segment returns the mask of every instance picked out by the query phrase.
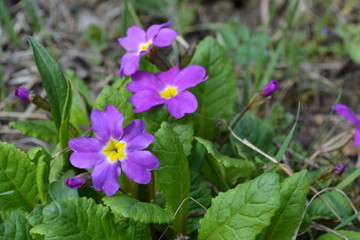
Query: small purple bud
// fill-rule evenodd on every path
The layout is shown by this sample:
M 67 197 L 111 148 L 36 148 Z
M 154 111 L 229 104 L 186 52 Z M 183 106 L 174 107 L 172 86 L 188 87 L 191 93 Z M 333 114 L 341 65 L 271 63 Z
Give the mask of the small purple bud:
M 279 80 L 273 80 L 269 82 L 262 90 L 263 91 L 262 94 L 263 97 L 267 97 L 271 95 L 272 93 L 278 89 L 279 82 L 277 81 Z
M 71 178 L 66 179 L 66 182 L 65 183 L 67 187 L 74 189 L 80 188 L 81 187 L 85 184 L 86 180 L 80 177 L 76 176 Z
M 332 174 L 333 173 L 336 175 L 340 175 L 344 172 L 345 168 L 345 165 L 341 164 L 339 165 L 338 165 L 332 170 Z
M 15 96 L 19 98 L 21 100 L 25 102 L 29 102 L 30 100 L 30 92 L 25 88 L 17 88 L 15 91 Z

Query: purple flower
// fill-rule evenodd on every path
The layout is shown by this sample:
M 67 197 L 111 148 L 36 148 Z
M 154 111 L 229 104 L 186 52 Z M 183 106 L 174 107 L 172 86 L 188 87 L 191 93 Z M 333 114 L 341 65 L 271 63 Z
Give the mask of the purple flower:
M 187 113 L 192 113 L 196 111 L 198 104 L 196 97 L 189 91 L 185 91 L 186 89 L 191 88 L 204 81 L 207 79 L 205 70 L 203 67 L 196 65 L 192 65 L 180 70 L 177 65 L 167 71 L 154 74 L 143 71 L 138 71 L 131 76 L 133 81 L 126 86 L 129 91 L 134 92 L 134 94 L 131 98 L 130 101 L 135 108 L 133 112 L 137 113 L 146 111 L 157 105 L 164 104 L 172 116 L 176 118 L 182 118 Z
M 154 25 L 150 26 L 146 32 L 138 26 L 132 26 L 127 29 L 127 37 L 123 37 L 118 39 L 121 46 L 129 52 L 124 55 L 123 56 L 121 61 L 120 74 L 121 79 L 125 75 L 131 75 L 138 70 L 139 66 L 140 58 L 151 50 L 152 46 L 164 47 L 171 45 L 172 41 L 176 38 L 178 34 L 173 30 L 169 28 L 163 28 L 174 22 L 172 21 L 166 23 L 158 25 Z
M 80 177 L 76 176 L 71 178 L 66 179 L 65 183 L 67 187 L 74 189 L 80 188 L 81 187 L 85 184 L 86 180 Z
M 278 89 L 278 84 L 279 86 L 278 80 L 273 80 L 271 81 L 262 89 L 263 93 L 262 92 L 263 97 L 267 97 L 271 95 L 272 93 Z
M 21 100 L 25 102 L 29 102 L 30 100 L 30 91 L 29 93 L 28 89 L 24 88 L 16 88 L 15 92 L 15 96 L 19 98 Z
M 354 144 L 358 147 L 360 147 L 360 119 L 350 110 L 348 106 L 340 104 L 333 106 L 334 111 L 338 114 L 344 117 L 344 118 L 355 126 Z
M 97 109 L 93 110 L 90 117 L 92 128 L 96 138 L 91 138 L 85 136 L 73 139 L 68 142 L 69 146 L 74 152 L 70 157 L 71 164 L 76 167 L 86 169 L 94 168 L 91 175 L 94 188 L 99 191 L 102 190 L 109 196 L 113 195 L 119 188 L 118 178 L 122 170 L 129 179 L 141 184 L 148 184 L 151 180 L 151 175 L 150 171 L 159 167 L 159 160 L 150 152 L 142 149 L 147 148 L 154 140 L 153 136 L 145 131 L 145 126 L 143 120 L 137 119 L 133 120 L 127 127 L 123 128 L 123 115 L 112 105 L 107 105 L 104 112 Z

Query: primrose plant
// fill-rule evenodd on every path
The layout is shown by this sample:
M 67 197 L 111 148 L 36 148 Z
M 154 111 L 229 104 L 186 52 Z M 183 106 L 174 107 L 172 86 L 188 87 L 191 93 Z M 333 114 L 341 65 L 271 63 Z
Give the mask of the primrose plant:
M 120 77 L 110 86 L 105 86 L 94 101 L 87 97 L 87 89 L 79 88 L 81 80 L 67 71 L 65 76 L 56 61 L 40 43 L 32 37 L 28 38 L 47 96 L 47 100 L 21 87 L 14 93 L 20 100 L 32 103 L 47 112 L 49 120 L 14 121 L 9 124 L 28 135 L 49 142 L 48 148 L 36 147 L 30 149 L 25 153 L 11 144 L 0 142 L 0 211 L 1 215 L 0 236 L 5 239 L 189 239 L 263 240 L 268 239 L 284 240 L 295 239 L 299 233 L 309 228 L 312 216 L 306 203 L 310 187 L 310 181 L 305 170 L 295 173 L 291 167 L 281 162 L 283 149 L 275 155 L 276 149 L 272 143 L 273 132 L 266 122 L 256 116 L 255 110 L 270 98 L 279 89 L 279 82 L 275 80 L 265 83 L 263 89 L 256 89 L 246 105 L 237 105 L 237 80 L 232 62 L 225 48 L 213 37 L 207 37 L 200 41 L 190 61 L 183 61 L 187 56 L 183 45 L 177 45 L 180 53 L 179 62 L 171 63 L 163 53 L 162 48 L 177 44 L 178 33 L 170 28 L 171 22 L 150 26 L 146 31 L 137 26 L 128 27 L 126 36 L 117 40 L 126 51 L 121 60 Z M 355 142 L 358 143 L 359 121 L 351 112 L 338 104 L 334 109 L 356 126 Z M 340 175 L 345 169 L 345 165 L 340 165 L 318 179 L 328 180 Z M 345 236 L 347 231 L 338 231 Z

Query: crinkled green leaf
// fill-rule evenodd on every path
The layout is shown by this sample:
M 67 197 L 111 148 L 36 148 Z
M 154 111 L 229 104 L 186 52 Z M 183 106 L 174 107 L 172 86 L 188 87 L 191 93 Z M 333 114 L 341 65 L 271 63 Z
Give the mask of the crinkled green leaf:
M 188 218 L 186 228 L 186 233 L 187 235 L 197 230 L 200 226 L 199 221 L 203 216 L 196 216 L 197 214 L 195 213 L 203 213 L 206 211 L 197 203 L 198 202 L 204 206 L 207 209 L 210 205 L 212 196 L 211 195 L 211 191 L 207 184 L 201 177 L 201 175 L 195 172 L 191 172 L 191 179 L 190 196 L 195 199 L 197 202 L 190 200 L 189 203 L 189 210 L 188 210 L 190 215 L 195 215 Z
M 36 166 L 36 183 L 38 190 L 40 199 L 43 204 L 45 204 L 47 196 L 46 195 L 46 187 L 49 182 L 50 166 L 50 162 L 52 159 L 51 155 L 45 151 L 42 147 L 36 147 L 31 149 L 30 149 L 27 154 L 32 161 L 35 162 Z
M 127 239 L 125 229 L 119 224 L 115 223 L 114 216 L 106 206 L 96 204 L 94 200 L 84 198 L 72 197 L 64 200 L 55 200 L 42 209 L 42 222 L 33 227 L 30 232 L 32 234 L 44 235 L 46 239 L 52 240 L 85 239 L 101 239 L 105 240 L 120 239 Z M 39 214 L 37 212 L 33 214 Z
M 33 38 L 29 36 L 28 39 L 32 48 L 36 64 L 44 85 L 50 105 L 53 118 L 56 126 L 60 129 L 65 104 L 67 100 L 68 92 L 69 85 L 62 72 L 59 65 L 56 61 L 50 54 L 38 41 Z
M 124 117 L 124 126 L 125 126 L 131 122 L 134 118 L 134 116 L 133 107 L 129 101 L 131 94 L 130 92 L 126 90 L 125 86 L 126 84 L 125 80 L 121 80 L 124 82 L 118 88 L 107 86 L 105 86 L 94 102 L 93 107 L 95 109 L 99 109 L 103 111 L 105 107 L 105 106 L 110 104 L 115 106 L 122 113 Z
M 21 211 L 14 211 L 7 217 L 3 225 L 4 229 L 4 231 L 3 236 L 0 236 L 0 239 L 9 240 L 11 239 L 28 240 L 32 239 L 29 233 L 31 227 L 28 222 L 25 216 L 25 213 Z
M 135 240 L 139 239 L 144 240 L 151 240 L 151 234 L 149 226 L 149 224 L 145 224 L 140 222 L 137 222 L 132 219 L 123 217 L 120 215 L 115 215 L 115 222 L 117 223 L 125 229 L 126 233 L 126 238 L 123 239 Z
M 18 149 L 14 146 L 0 141 L 0 210 L 5 211 L 16 208 L 27 210 L 31 210 L 39 200 L 38 190 L 36 183 L 36 167 L 25 153 Z
M 213 144 L 213 143 L 207 140 L 197 137 L 194 138 L 205 147 L 208 154 L 207 159 L 202 166 L 201 170 L 206 178 L 214 184 L 222 191 L 227 191 L 229 188 L 229 186 L 233 186 L 237 184 L 238 180 L 241 178 L 247 177 L 253 173 L 255 169 L 255 164 L 252 162 L 245 159 L 235 158 L 225 155 L 219 152 Z
M 268 226 L 272 217 L 278 209 L 280 205 L 280 187 L 279 178 L 276 174 L 266 173 L 246 183 L 238 185 L 237 187 L 226 192 L 221 192 L 217 197 L 213 199 L 210 207 L 202 220 L 200 220 L 201 227 L 199 230 L 198 240 L 208 239 L 207 240 L 213 239 L 216 240 L 231 239 L 254 240 L 258 234 L 262 232 L 266 226 Z
M 274 136 L 271 126 L 270 126 L 260 119 L 254 116 L 246 114 L 234 128 L 234 133 L 238 136 L 249 141 L 257 147 L 263 151 L 268 154 L 273 154 L 276 149 L 272 141 Z M 242 144 L 231 135 L 230 139 L 232 143 L 238 146 L 239 155 L 241 156 L 245 155 L 249 158 L 254 158 L 257 154 L 255 151 Z
M 53 121 L 45 120 L 27 120 L 23 121 L 13 121 L 9 123 L 9 126 L 17 129 L 20 131 L 24 134 L 44 141 L 49 141 L 55 143 L 59 142 L 58 141 L 58 133 L 55 125 Z
M 155 141 L 150 146 L 150 151 L 157 156 L 160 162 L 159 169 L 155 170 L 157 183 L 162 191 L 167 203 L 167 209 L 173 213 L 177 210 L 183 200 L 190 196 L 190 176 L 188 162 L 185 155 L 182 144 L 177 134 L 172 129 L 169 123 L 163 122 L 159 130 L 155 134 Z M 173 227 L 177 234 L 184 233 L 187 214 L 187 202 L 185 202 L 176 216 L 173 223 Z
M 190 63 L 190 65 L 196 64 L 204 67 L 209 78 L 190 90 L 196 95 L 198 102 L 198 108 L 196 112 L 201 116 L 194 115 L 195 135 L 208 139 L 212 138 L 214 134 L 216 121 L 208 118 L 226 118 L 234 113 L 235 102 L 237 98 L 236 91 L 237 87 L 237 83 L 235 74 L 231 59 L 228 57 L 226 49 L 221 46 L 213 37 L 208 37 L 200 42 Z
M 190 155 L 191 151 L 194 132 L 193 126 L 192 119 L 191 115 L 187 115 L 181 119 L 177 119 L 171 116 L 165 107 L 158 107 L 145 112 L 141 115 L 143 120 L 145 121 L 146 126 L 146 130 L 150 133 L 154 134 L 160 127 L 160 126 L 163 121 L 167 121 L 171 125 L 172 129 L 178 134 L 179 138 L 183 145 L 184 151 L 186 156 Z
M 198 137 L 194 138 L 200 143 L 204 145 L 208 152 L 210 154 L 220 163 L 224 165 L 226 167 L 233 167 L 241 169 L 245 172 L 251 172 L 255 170 L 255 165 L 253 162 L 246 160 L 233 158 L 222 154 L 216 149 L 212 142 Z
M 359 240 L 360 238 L 360 234 L 359 232 L 347 231 L 341 230 L 336 232 L 346 237 L 350 240 Z M 328 233 L 323 235 L 319 238 L 316 240 L 343 240 L 343 238 L 339 237 L 332 233 Z
M 260 239 L 265 240 L 287 240 L 291 239 L 302 218 L 302 215 L 305 209 L 307 195 L 309 191 L 310 183 L 306 175 L 308 171 L 305 170 L 298 173 L 296 173 L 290 177 L 285 179 L 281 184 L 280 197 L 281 204 L 279 209 L 271 220 L 271 224 Z
M 103 200 L 105 205 L 109 206 L 112 211 L 115 215 L 120 215 L 124 217 L 132 219 L 135 221 L 145 223 L 168 223 L 174 219 L 173 214 L 161 208 L 157 205 L 149 203 L 141 202 L 136 199 L 124 194 L 120 194 L 115 196 L 109 197 L 104 197 Z
M 329 192 L 331 193 L 333 198 L 339 205 L 337 207 L 337 204 L 324 193 L 321 196 L 340 216 L 344 218 L 352 215 L 352 208 L 348 200 L 339 192 L 334 190 L 334 191 Z M 316 198 L 310 205 L 308 211 L 309 214 L 311 215 L 312 219 L 337 219 L 335 215 L 332 212 L 320 198 Z M 344 213 L 346 214 L 341 214 Z

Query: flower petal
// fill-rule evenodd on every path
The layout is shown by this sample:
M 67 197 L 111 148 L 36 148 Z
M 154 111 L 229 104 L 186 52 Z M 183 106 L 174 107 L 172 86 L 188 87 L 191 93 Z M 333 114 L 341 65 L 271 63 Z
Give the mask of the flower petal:
M 124 130 L 124 134 L 122 140 L 123 140 L 127 143 L 126 147 L 127 151 L 140 150 L 142 150 L 146 148 L 154 141 L 154 136 L 149 133 L 145 132 L 145 125 L 143 120 L 139 119 L 134 119 Z
M 348 121 L 354 124 L 355 125 L 357 125 L 360 121 L 354 113 L 350 110 L 348 106 L 340 104 L 333 106 L 334 111 L 338 114 L 342 116 Z
M 191 88 L 204 81 L 207 79 L 206 75 L 206 71 L 202 66 L 196 65 L 192 65 L 183 69 L 177 74 L 175 79 L 174 80 L 175 83 L 178 87 L 178 91 L 181 92 L 185 90 L 186 89 Z
M 145 151 L 136 151 L 129 153 L 126 160 L 123 161 L 130 161 L 148 170 L 153 170 L 158 168 L 160 164 L 160 163 L 158 159 L 155 155 L 148 151 L 144 150 Z
M 128 37 L 122 37 L 117 39 L 119 43 L 125 50 L 130 51 L 138 51 L 139 49 L 139 45 L 142 43 L 139 43 Z
M 125 75 L 129 76 L 136 72 L 136 69 L 137 71 L 139 67 L 140 57 L 137 53 L 131 52 L 132 53 L 127 53 L 123 55 L 121 62 L 120 71 L 120 76 L 121 78 Z
M 354 140 L 354 144 L 358 147 L 360 147 L 360 128 L 357 128 L 355 131 Z
M 122 127 L 124 118 L 121 112 L 113 105 L 107 105 L 105 108 L 105 113 L 107 121 L 107 126 L 109 130 L 109 133 L 111 137 L 117 140 L 120 140 L 123 134 L 123 129 Z
M 92 129 L 96 137 L 104 143 L 107 143 L 110 137 L 110 131 L 109 133 L 108 122 L 105 113 L 97 109 L 95 109 L 91 112 L 90 121 L 91 119 Z
M 139 165 L 133 161 L 129 160 L 131 159 L 127 159 L 121 162 L 121 167 L 123 171 L 129 179 L 130 179 L 137 183 L 142 184 L 148 184 L 151 180 L 151 174 L 147 169 L 140 165 Z
M 81 152 L 98 152 L 102 150 L 104 146 L 105 145 L 98 140 L 94 138 L 90 138 L 86 136 L 82 136 L 84 137 L 80 137 L 69 140 L 68 143 L 69 147 L 74 151 Z
M 105 155 L 99 152 L 95 153 L 96 152 L 73 152 L 70 157 L 70 161 L 73 166 L 79 168 L 84 169 L 88 169 L 93 168 L 98 164 L 106 159 Z
M 169 70 L 164 72 L 160 72 L 155 74 L 158 79 L 162 82 L 164 87 L 163 88 L 168 85 L 175 86 L 177 86 L 175 82 L 176 77 L 177 75 L 180 71 L 178 65 L 176 65 Z M 161 90 L 163 90 L 162 88 Z
M 164 103 L 164 99 L 160 97 L 159 93 L 151 90 L 145 90 L 137 92 L 130 98 L 130 103 L 135 107 L 134 112 L 137 113 L 146 111 L 153 107 Z
M 162 90 L 164 87 L 162 83 L 156 76 L 156 75 L 145 71 L 139 70 L 134 73 L 131 77 L 133 81 L 127 84 L 126 86 L 129 91 L 133 92 L 137 92 L 143 90 L 149 90 L 149 89 L 153 90 L 157 92 Z
M 153 41 L 153 45 L 160 47 L 165 47 L 171 45 L 173 40 L 178 36 L 177 32 L 172 29 L 168 28 L 163 28 L 165 29 L 161 29 L 156 36 Z
M 154 39 L 158 34 L 160 30 L 160 29 L 173 23 L 173 21 L 169 21 L 169 22 L 162 24 L 157 24 L 150 26 L 146 32 L 146 41 L 151 40 L 153 41 Z
M 107 196 L 111 196 L 115 194 L 116 192 L 120 187 L 118 180 L 121 170 L 118 164 L 118 162 L 116 162 L 112 164 L 106 161 L 105 161 L 95 167 L 91 174 L 94 188 L 99 191 L 102 189 Z
M 198 103 L 196 98 L 191 92 L 187 91 L 180 93 L 174 97 L 165 102 L 165 104 L 168 110 L 173 117 L 178 118 L 182 118 L 185 114 L 186 113 L 191 113 L 195 112 L 198 106 Z
M 133 44 L 139 44 L 147 42 L 146 36 L 146 32 L 141 28 L 138 26 L 135 25 L 128 28 L 126 33 L 128 38 L 135 43 Z

